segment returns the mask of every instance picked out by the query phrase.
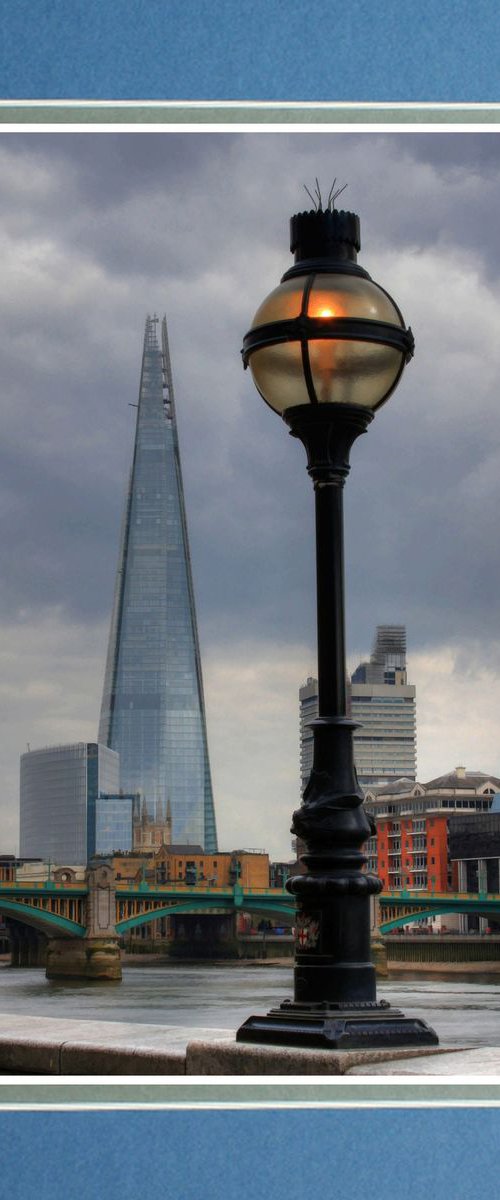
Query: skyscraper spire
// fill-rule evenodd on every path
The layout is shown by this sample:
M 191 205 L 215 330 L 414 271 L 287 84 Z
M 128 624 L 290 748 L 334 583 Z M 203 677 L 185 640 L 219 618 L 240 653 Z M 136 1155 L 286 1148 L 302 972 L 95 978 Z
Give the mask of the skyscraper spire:
M 157 335 L 158 318 L 147 316 L 146 323 L 133 462 L 124 515 L 99 730 L 99 740 L 119 752 L 121 785 L 125 791 L 140 792 L 152 814 L 164 813 L 170 797 L 173 842 L 201 844 L 208 853 L 218 849 L 208 752 L 201 668 L 185 510 L 166 319 L 161 322 L 161 347 Z

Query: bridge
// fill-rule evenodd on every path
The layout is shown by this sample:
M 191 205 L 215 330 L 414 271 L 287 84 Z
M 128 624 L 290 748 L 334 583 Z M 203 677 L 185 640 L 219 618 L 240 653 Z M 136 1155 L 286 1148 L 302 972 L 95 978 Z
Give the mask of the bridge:
M 250 888 L 237 883 L 233 886 L 211 886 L 204 881 L 193 885 L 169 882 L 160 884 L 115 882 L 112 866 L 104 862 L 87 868 L 85 881 L 0 882 L 0 913 L 8 921 L 13 945 L 13 961 L 25 966 L 37 961 L 37 938 L 41 933 L 48 940 L 47 957 L 47 977 L 121 978 L 118 940 L 136 928 L 164 918 L 213 917 L 233 921 L 238 912 L 245 912 L 261 917 L 281 918 L 285 924 L 293 924 L 296 906 L 284 888 Z M 225 937 L 230 936 L 230 926 L 226 923 Z
M 120 936 L 134 928 L 161 918 L 184 914 L 233 914 L 238 910 L 262 916 L 280 916 L 292 923 L 296 907 L 285 889 L 245 888 L 237 884 L 231 887 L 212 887 L 202 884 L 193 885 L 175 884 L 150 885 L 146 883 L 131 885 L 117 883 L 115 895 L 116 912 L 115 929 Z M 0 913 L 25 923 L 49 936 L 59 933 L 77 937 L 85 937 L 87 927 L 85 912 L 89 891 L 88 884 L 69 882 L 26 883 L 0 883 Z
M 420 920 L 446 914 L 474 914 L 488 918 L 500 919 L 500 894 L 479 892 L 480 893 L 425 892 L 421 890 L 403 890 L 384 892 L 378 897 L 379 909 L 379 930 L 382 935 Z
M 292 925 L 295 915 L 295 904 L 286 889 L 245 887 L 240 885 L 215 887 L 201 882 L 194 885 L 171 883 L 150 885 L 144 882 L 134 886 L 117 883 L 116 888 L 116 930 L 121 935 L 133 928 L 161 918 L 186 914 L 207 915 L 233 915 L 240 910 L 258 916 L 281 917 Z
M 214 886 L 202 881 L 192 885 L 181 883 L 116 882 L 111 865 L 104 862 L 87 867 L 85 881 L 0 882 L 0 913 L 9 922 L 14 962 L 28 965 L 36 961 L 38 935 L 47 940 L 47 977 L 121 978 L 119 940 L 136 928 L 164 918 L 218 918 L 226 927 L 221 936 L 230 937 L 236 914 L 243 911 L 259 917 L 278 918 L 292 926 L 295 915 L 295 904 L 284 888 L 249 888 L 237 883 L 233 886 Z M 382 935 L 426 918 L 453 913 L 471 913 L 500 920 L 500 894 L 442 893 L 403 889 L 398 891 L 383 892 L 378 899 L 378 928 Z

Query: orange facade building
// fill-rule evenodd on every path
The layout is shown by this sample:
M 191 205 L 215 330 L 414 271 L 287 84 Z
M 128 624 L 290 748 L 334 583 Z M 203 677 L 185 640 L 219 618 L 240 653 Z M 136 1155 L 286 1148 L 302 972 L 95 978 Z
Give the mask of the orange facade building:
M 451 815 L 490 810 L 494 794 L 500 790 L 500 779 L 480 772 L 470 772 L 458 766 L 454 771 L 424 784 L 407 779 L 400 779 L 389 785 L 366 790 L 365 806 L 375 819 L 377 834 L 367 843 L 368 869 L 378 875 L 382 882 L 384 891 L 405 889 L 440 892 L 456 891 L 458 887 L 457 870 L 450 862 L 448 848 L 448 820 Z

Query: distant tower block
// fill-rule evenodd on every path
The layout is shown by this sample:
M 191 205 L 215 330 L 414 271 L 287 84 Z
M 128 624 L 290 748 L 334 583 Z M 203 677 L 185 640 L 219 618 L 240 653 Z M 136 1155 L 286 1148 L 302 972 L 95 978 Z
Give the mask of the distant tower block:
M 349 711 L 357 726 L 353 739 L 355 763 L 359 781 L 365 788 L 400 778 L 416 780 L 416 688 L 407 682 L 406 654 L 406 628 L 402 625 L 378 625 L 376 631 L 370 660 L 359 663 L 351 677 L 347 690 Z M 311 722 L 318 716 L 318 682 L 310 676 L 299 691 L 300 713 L 300 754 L 301 788 L 303 792 L 307 784 L 313 763 L 313 740 Z
M 120 753 L 120 785 L 125 792 L 140 793 L 152 820 L 163 818 L 171 801 L 172 842 L 200 844 L 210 853 L 218 848 L 208 751 L 201 668 L 166 322 L 163 318 L 161 348 L 157 336 L 158 317 L 148 317 L 146 323 L 133 462 L 125 509 L 102 702 L 99 735 L 102 742 Z

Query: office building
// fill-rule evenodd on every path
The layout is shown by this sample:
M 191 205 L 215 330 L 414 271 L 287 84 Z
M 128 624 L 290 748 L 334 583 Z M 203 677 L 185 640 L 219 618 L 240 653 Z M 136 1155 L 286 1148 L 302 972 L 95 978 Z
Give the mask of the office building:
M 490 894 L 500 894 L 500 812 L 492 807 L 489 812 L 458 813 L 449 819 L 449 848 L 450 860 L 457 865 L 457 875 L 458 891 L 463 892 Z
M 39 858 L 59 865 L 84 864 L 97 851 L 96 836 L 96 816 L 101 811 L 99 797 L 103 794 L 117 794 L 119 787 L 119 757 L 117 753 L 103 745 L 82 742 L 28 751 L 21 756 L 20 787 L 20 858 Z M 132 797 L 128 797 L 131 836 Z
M 199 844 L 210 854 L 218 848 L 208 751 L 201 668 L 166 322 L 162 321 L 160 345 L 156 317 L 148 317 L 146 321 L 132 470 L 126 500 L 99 729 L 99 741 L 120 753 L 121 785 L 126 792 L 139 793 L 152 819 L 162 821 L 170 803 L 172 841 Z
M 377 626 L 372 653 L 369 661 L 361 662 L 351 676 L 351 683 L 361 683 L 394 684 L 403 682 L 406 677 L 406 630 L 404 626 L 396 625 L 392 626 Z
M 365 787 L 375 783 L 405 777 L 412 780 L 416 779 L 416 687 L 407 683 L 406 658 L 406 631 L 404 626 L 377 626 L 370 662 L 361 662 L 352 675 L 349 690 L 351 716 L 358 726 L 354 735 L 355 759 L 359 782 Z
M 301 794 L 303 794 L 313 766 L 313 733 L 309 723 L 318 717 L 318 681 L 313 677 L 309 676 L 299 690 L 300 734 L 300 760 Z
M 372 654 L 369 661 L 360 663 L 353 673 L 347 687 L 348 711 L 358 726 L 354 733 L 354 756 L 359 782 L 364 787 L 404 777 L 414 781 L 416 777 L 416 688 L 407 682 L 406 659 L 406 632 L 404 626 L 378 626 L 376 632 Z M 317 681 L 310 676 L 299 691 L 300 711 L 300 761 L 302 792 L 305 788 L 312 766 L 313 745 L 312 733 L 307 724 L 318 715 Z
M 449 817 L 449 855 L 457 880 L 457 891 L 475 894 L 493 894 L 497 896 L 500 890 L 500 793 L 496 792 L 489 812 L 462 813 Z M 460 932 L 500 933 L 500 916 L 491 910 L 487 916 L 472 914 L 460 914 L 459 921 Z

